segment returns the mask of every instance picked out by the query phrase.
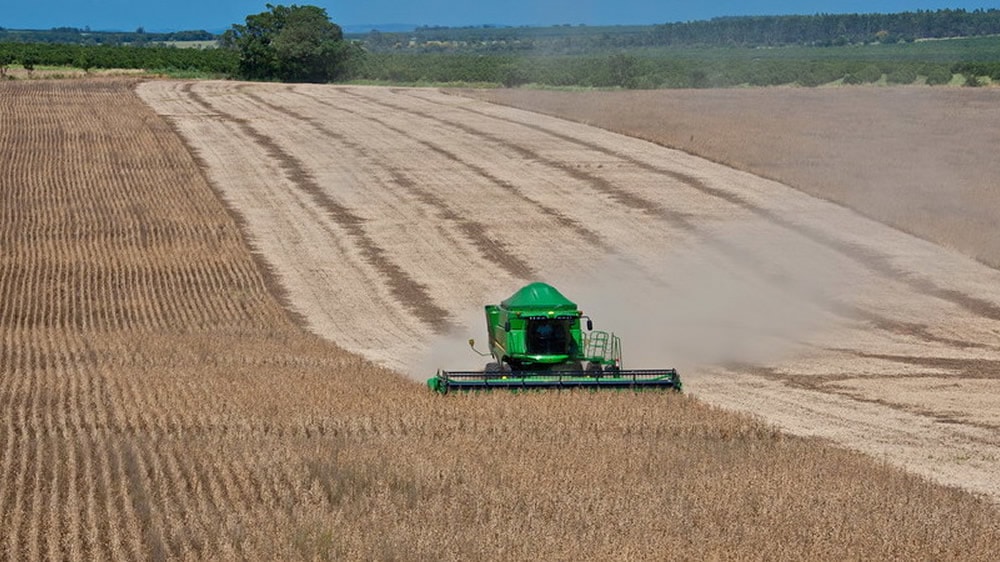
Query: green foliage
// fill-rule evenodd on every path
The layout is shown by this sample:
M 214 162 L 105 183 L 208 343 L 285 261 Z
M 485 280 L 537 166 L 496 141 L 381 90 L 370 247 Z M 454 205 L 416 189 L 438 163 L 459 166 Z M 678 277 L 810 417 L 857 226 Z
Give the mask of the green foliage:
M 879 66 L 872 64 L 867 64 L 858 70 L 850 73 L 845 76 L 844 81 L 847 84 L 857 84 L 874 83 L 881 79 L 883 73 Z
M 910 43 L 916 39 L 984 36 L 1000 34 L 1000 9 L 970 11 L 945 9 L 887 14 L 830 14 L 774 16 L 721 17 L 708 20 L 647 26 L 509 27 L 484 26 L 456 28 L 440 27 L 422 27 L 407 33 L 372 32 L 358 37 L 370 52 L 405 50 L 417 52 L 501 54 L 591 54 L 597 51 L 610 52 L 640 48 L 707 46 L 718 47 L 770 47 L 795 45 L 832 47 L 878 43 L 887 46 Z
M 361 49 L 344 40 L 341 28 L 329 20 L 326 10 L 315 6 L 284 6 L 267 4 L 268 11 L 246 17 L 245 25 L 234 24 L 224 35 L 221 41 L 224 46 L 236 49 L 239 53 L 239 63 L 238 72 L 241 77 L 256 80 L 274 80 L 308 82 L 329 82 L 343 77 L 352 64 L 357 65 L 356 59 L 361 56 Z
M 891 84 L 911 84 L 916 81 L 918 76 L 916 68 L 911 65 L 906 65 L 896 68 L 887 74 L 887 82 Z
M 33 72 L 38 61 L 38 57 L 34 53 L 28 52 L 21 56 L 20 61 L 23 68 L 29 72 Z
M 926 77 L 926 83 L 929 85 L 942 85 L 950 83 L 953 76 L 951 71 L 947 66 L 938 64 L 924 64 L 918 72 Z
M 45 30 L 16 30 L 0 28 L 0 42 L 63 44 L 94 45 L 131 45 L 174 42 L 183 41 L 216 41 L 216 36 L 208 31 L 200 30 L 195 30 L 159 33 L 148 33 L 141 27 L 134 32 L 122 32 L 94 31 L 70 27 L 62 27 Z
M 881 35 L 887 43 L 853 44 L 846 40 L 830 42 L 841 46 L 738 47 L 735 40 L 726 46 L 615 47 L 631 43 L 642 44 L 650 26 L 527 28 L 423 28 L 414 33 L 416 47 L 409 47 L 410 35 L 370 32 L 364 45 L 378 47 L 365 54 L 359 43 L 348 41 L 320 7 L 268 6 L 268 11 L 247 17 L 245 25 L 235 25 L 220 39 L 221 49 L 177 49 L 131 42 L 131 46 L 0 43 L 0 73 L 4 56 L 20 62 L 27 53 L 40 65 L 77 66 L 88 68 L 140 68 L 181 76 L 234 76 L 264 80 L 330 81 L 348 79 L 366 83 L 463 84 L 574 88 L 689 88 L 792 85 L 811 87 L 841 81 L 846 84 L 877 83 L 884 75 L 889 83 L 910 84 L 922 78 L 930 85 L 950 83 L 953 75 L 962 75 L 971 86 L 985 76 L 1000 82 L 1000 36 L 913 42 L 888 40 L 893 33 L 905 39 L 907 34 L 893 30 Z M 775 18 L 748 19 L 731 29 L 777 22 Z M 949 19 L 955 14 L 945 11 L 935 17 Z M 463 37 L 462 46 L 452 40 Z
M 1000 61 L 991 61 L 989 62 L 964 62 L 954 65 L 952 69 L 954 73 L 963 74 L 966 78 L 966 85 L 975 86 L 981 85 L 980 76 L 987 76 L 995 81 L 1000 81 Z M 975 80 L 975 84 L 971 83 Z
M 891 83 L 913 83 L 923 75 L 929 84 L 949 84 L 953 73 L 988 75 L 995 71 L 1000 77 L 1000 64 L 984 62 L 955 64 L 950 58 L 979 58 L 978 51 L 955 47 L 952 41 L 933 42 L 870 47 L 753 49 L 729 48 L 639 50 L 614 54 L 530 56 L 463 54 L 371 53 L 352 75 L 356 79 L 382 83 L 494 83 L 512 87 L 532 84 L 545 87 L 628 88 L 701 88 L 712 87 L 798 85 L 812 87 L 843 80 L 846 84 L 874 83 L 891 74 Z M 1000 37 L 974 41 L 987 52 L 1000 42 Z M 926 50 L 933 46 L 941 51 Z
M 979 87 L 983 86 L 983 82 L 978 75 L 970 73 L 970 74 L 965 75 L 965 80 L 963 84 L 966 87 Z
M 237 59 L 234 52 L 221 49 L 185 49 L 149 46 L 143 47 L 98 45 L 91 46 L 68 44 L 40 44 L 0 43 L 0 57 L 8 56 L 23 63 L 27 58 L 37 66 L 75 66 L 81 68 L 128 69 L 144 69 L 152 71 L 184 71 L 206 73 L 212 75 L 229 75 L 235 72 Z
M 971 11 L 947 10 L 907 12 L 892 14 L 836 14 L 730 17 L 701 21 L 657 25 L 646 41 L 647 45 L 730 45 L 752 46 L 809 45 L 831 46 L 877 42 L 889 44 L 912 41 L 916 38 L 936 38 L 985 35 L 1000 33 L 1000 9 Z
M 5 78 L 10 65 L 16 60 L 13 54 L 8 52 L 0 51 L 0 78 Z
M 78 55 L 73 61 L 73 66 L 74 66 L 83 70 L 88 73 L 94 65 L 93 61 L 90 55 L 87 51 L 81 51 Z
M 609 57 L 607 61 L 607 69 L 608 79 L 606 85 L 624 88 L 636 88 L 641 71 L 640 66 L 640 61 L 635 55 L 624 53 L 619 53 Z

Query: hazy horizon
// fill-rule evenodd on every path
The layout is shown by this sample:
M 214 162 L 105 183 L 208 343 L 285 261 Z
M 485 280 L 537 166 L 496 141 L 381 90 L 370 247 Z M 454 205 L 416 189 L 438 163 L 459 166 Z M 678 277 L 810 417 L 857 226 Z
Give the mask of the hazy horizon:
M 547 0 L 543 2 L 524 0 L 509 0 L 503 3 L 471 3 L 452 0 L 425 0 L 419 3 L 400 0 L 369 0 L 363 3 L 342 3 L 325 0 L 297 2 L 270 1 L 279 4 L 310 4 L 325 7 L 333 21 L 348 29 L 369 26 L 411 25 L 471 26 L 488 25 L 520 26 L 579 25 L 642 25 L 708 19 L 725 16 L 811 14 L 824 13 L 892 13 L 918 10 L 1000 8 L 1000 0 L 978 2 L 927 0 L 811 0 L 802 2 L 789 0 L 749 0 L 741 3 L 728 0 L 708 0 L 696 4 L 674 0 L 651 2 L 647 0 Z M 0 27 L 14 29 L 48 29 L 56 27 L 90 28 L 95 31 L 133 31 L 140 27 L 150 31 L 210 30 L 218 32 L 244 20 L 247 15 L 264 11 L 267 1 L 221 0 L 212 3 L 190 0 L 172 0 L 156 3 L 138 3 L 127 0 L 106 0 L 97 5 L 84 0 L 35 0 L 10 5 L 0 15 Z

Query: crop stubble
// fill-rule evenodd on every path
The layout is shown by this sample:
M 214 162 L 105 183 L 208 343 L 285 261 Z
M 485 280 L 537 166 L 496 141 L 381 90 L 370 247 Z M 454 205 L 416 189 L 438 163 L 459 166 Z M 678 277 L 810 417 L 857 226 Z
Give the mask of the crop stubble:
M 972 256 L 994 266 L 1000 266 L 1000 246 L 996 210 L 1000 205 L 995 187 L 1000 168 L 993 149 L 1000 140 L 1000 88 L 861 87 L 857 88 L 759 88 L 716 90 L 670 90 L 602 92 L 564 92 L 511 89 L 463 91 L 465 95 L 587 123 L 679 149 L 791 185 L 813 195 L 844 204 L 864 214 Z
M 374 115 L 399 131 L 423 122 L 395 124 L 395 96 L 370 102 L 358 98 L 387 92 L 308 89 L 307 96 L 286 87 L 153 83 L 139 87 L 190 141 L 222 195 L 238 212 L 260 257 L 253 257 L 237 225 L 173 130 L 134 95 L 130 81 L 86 81 L 0 84 L 0 148 L 7 159 L 0 175 L 0 336 L 0 559 L 323 558 L 484 558 L 737 557 L 750 553 L 782 559 L 820 556 L 988 558 L 997 550 L 999 517 L 985 502 L 873 463 L 859 455 L 782 435 L 759 423 L 674 395 L 569 394 L 441 398 L 299 328 L 271 293 L 264 262 L 287 287 L 286 297 L 316 329 L 372 330 L 373 348 L 397 346 L 424 324 L 383 277 L 395 263 L 442 308 L 444 287 L 467 301 L 519 281 L 517 268 L 491 270 L 500 280 L 479 278 L 468 266 L 507 253 L 536 268 L 537 242 L 517 243 L 525 226 L 566 229 L 577 251 L 600 246 L 583 226 L 614 246 L 617 234 L 637 240 L 657 227 L 621 228 L 610 219 L 569 214 L 546 223 L 544 208 L 563 209 L 560 198 L 580 188 L 545 172 L 558 158 L 545 154 L 521 176 L 484 157 L 481 171 L 438 153 L 469 182 L 491 176 L 505 203 L 525 212 L 522 225 L 496 225 L 467 207 L 490 207 L 474 189 L 450 193 L 450 177 L 433 182 L 440 170 L 423 168 L 428 143 L 442 143 L 431 127 L 412 140 L 392 138 L 381 128 L 368 140 L 371 120 L 350 121 L 336 106 Z M 324 128 L 349 127 L 343 137 L 365 140 L 350 157 L 330 148 L 332 135 L 291 120 L 315 112 Z M 280 252 L 303 265 L 307 281 L 289 283 Z M 532 176 L 544 189 L 526 188 L 519 178 Z M 395 209 L 397 215 L 368 217 L 373 209 Z M 420 234 L 428 248 L 405 247 Z M 318 303 L 303 302 L 301 290 L 311 291 Z M 493 250 L 481 247 L 493 237 L 503 244 Z M 316 311 L 337 314 L 316 321 Z M 454 250 L 440 253 L 441 239 Z

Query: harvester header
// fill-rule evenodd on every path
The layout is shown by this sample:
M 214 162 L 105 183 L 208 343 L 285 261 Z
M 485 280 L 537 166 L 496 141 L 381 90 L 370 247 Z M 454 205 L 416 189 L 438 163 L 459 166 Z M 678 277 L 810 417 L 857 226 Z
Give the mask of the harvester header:
M 440 371 L 427 382 L 431 389 L 443 393 L 453 390 L 465 390 L 503 388 L 515 389 L 570 388 L 655 388 L 681 390 L 681 381 L 675 369 L 627 370 L 622 369 L 621 342 L 618 336 L 604 331 L 594 331 L 592 320 L 553 286 L 538 282 L 525 286 L 499 304 L 485 306 L 489 352 L 478 354 L 494 359 L 480 372 Z M 470 344 L 475 352 L 475 340 L 470 340 Z

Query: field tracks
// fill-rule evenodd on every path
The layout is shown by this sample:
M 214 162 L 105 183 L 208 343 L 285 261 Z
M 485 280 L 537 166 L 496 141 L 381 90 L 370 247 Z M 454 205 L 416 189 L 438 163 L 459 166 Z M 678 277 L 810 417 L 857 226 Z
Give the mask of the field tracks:
M 412 95 L 430 103 L 502 120 L 532 129 L 613 157 L 639 169 L 672 178 L 710 197 L 716 198 L 751 212 L 755 216 L 793 232 L 831 249 L 889 279 L 901 280 L 918 292 L 956 304 L 979 316 L 984 316 L 992 320 L 1000 320 L 1000 302 L 980 298 L 971 294 L 937 286 L 933 280 L 921 276 L 919 272 L 904 270 L 893 265 L 891 257 L 863 244 L 844 241 L 814 226 L 795 221 L 794 216 L 785 216 L 751 201 L 732 191 L 721 187 L 714 187 L 695 175 L 662 166 L 644 159 L 621 152 L 617 149 L 603 144 L 583 141 L 579 138 L 550 128 L 520 119 L 498 116 L 503 110 L 470 108 L 468 103 L 442 101 L 440 96 L 430 99 L 418 90 L 391 90 L 398 95 Z M 695 223 L 678 220 L 678 225 L 687 230 L 696 230 Z M 642 208 L 656 208 L 655 204 L 640 199 Z M 590 183 L 607 183 L 590 177 Z M 397 109 L 405 109 L 397 106 L 391 106 Z
M 239 125 L 243 132 L 264 148 L 273 159 L 279 162 L 290 183 L 307 192 L 320 207 L 356 242 L 367 261 L 378 271 L 389 286 L 399 305 L 410 309 L 416 316 L 437 329 L 446 329 L 446 312 L 432 304 L 423 286 L 413 281 L 404 270 L 386 258 L 384 250 L 372 242 L 361 226 L 363 220 L 331 197 L 314 181 L 300 161 L 290 152 L 284 150 L 267 136 L 256 131 L 245 121 L 211 107 L 205 99 L 192 91 L 189 84 L 185 90 L 195 102 L 207 109 L 211 109 L 224 118 Z M 285 111 L 286 116 L 291 112 Z

